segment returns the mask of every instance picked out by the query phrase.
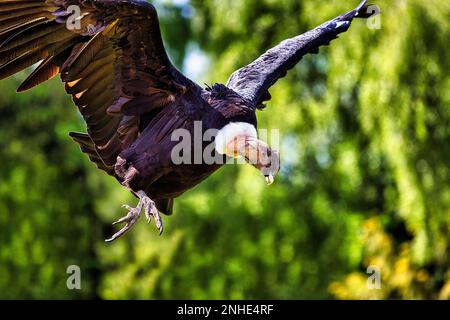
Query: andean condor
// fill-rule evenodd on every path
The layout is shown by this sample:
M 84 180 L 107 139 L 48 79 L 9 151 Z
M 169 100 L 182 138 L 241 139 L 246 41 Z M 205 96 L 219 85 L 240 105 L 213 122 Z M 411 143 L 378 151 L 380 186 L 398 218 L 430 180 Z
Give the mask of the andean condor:
M 171 214 L 174 199 L 204 180 L 221 166 L 221 162 L 210 164 L 176 164 L 171 160 L 172 150 L 178 142 L 171 136 L 178 128 L 193 132 L 195 123 L 201 123 L 201 130 L 218 129 L 214 139 L 214 152 L 222 158 L 240 156 L 263 173 L 269 185 L 279 170 L 279 154 L 257 138 L 257 112 L 270 97 L 268 89 L 306 54 L 313 53 L 347 30 L 355 17 L 368 17 L 366 0 L 353 10 L 321 25 L 306 33 L 284 41 L 247 66 L 233 73 L 226 85 L 218 84 L 204 89 L 187 78 L 172 65 L 164 48 L 155 7 L 144 0 L 0 0 L 0 80 L 40 62 L 18 89 L 20 93 L 60 74 L 66 90 L 72 97 L 87 125 L 87 133 L 70 133 L 71 137 L 81 146 L 81 150 L 102 170 L 114 177 L 140 200 L 136 208 L 125 206 L 129 213 L 114 224 L 126 224 L 109 241 L 113 241 L 127 232 L 137 222 L 143 210 L 148 221 L 153 217 L 161 234 L 163 226 L 159 213 Z

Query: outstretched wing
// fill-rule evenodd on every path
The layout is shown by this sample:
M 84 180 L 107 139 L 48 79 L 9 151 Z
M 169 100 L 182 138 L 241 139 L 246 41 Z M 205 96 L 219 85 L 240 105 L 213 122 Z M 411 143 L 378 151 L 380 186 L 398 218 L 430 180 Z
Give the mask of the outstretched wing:
M 0 0 L 0 80 L 39 62 L 41 62 L 17 90 L 21 91 L 29 89 L 59 74 L 66 85 L 66 90 L 72 97 L 87 124 L 88 136 L 73 135 L 74 139 L 87 151 L 91 159 L 105 171 L 110 172 L 116 161 L 117 155 L 134 141 L 140 133 L 141 129 L 167 105 L 180 99 L 189 91 L 200 88 L 182 75 L 171 63 L 165 50 L 161 36 L 157 14 L 155 8 L 144 0 Z
M 355 17 L 367 17 L 371 15 L 367 13 L 366 0 L 361 2 L 357 8 L 332 20 L 327 22 L 308 32 L 291 39 L 286 40 L 282 42 L 277 46 L 269 50 L 252 63 L 240 69 L 233 73 L 228 81 L 227 86 L 235 91 L 248 100 L 256 108 L 262 107 L 262 103 L 270 99 L 270 95 L 268 89 L 273 85 L 300 61 L 305 54 L 318 52 L 319 47 L 327 45 L 341 33 L 346 32 L 349 28 L 352 21 Z

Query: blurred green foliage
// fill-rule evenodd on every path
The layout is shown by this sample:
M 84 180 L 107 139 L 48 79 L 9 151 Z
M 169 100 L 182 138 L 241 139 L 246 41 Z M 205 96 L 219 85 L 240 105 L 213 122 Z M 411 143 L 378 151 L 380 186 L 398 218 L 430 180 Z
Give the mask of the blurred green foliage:
M 221 298 L 278 299 L 317 298 L 377 299 L 400 298 L 450 298 L 449 246 L 450 240 L 450 75 L 450 54 L 447 49 L 450 32 L 450 3 L 445 0 L 374 0 L 381 8 L 381 30 L 369 29 L 364 21 L 355 21 L 350 30 L 317 55 L 307 57 L 271 90 L 274 98 L 260 115 L 260 128 L 281 129 L 283 170 L 276 183 L 268 189 L 257 172 L 248 166 L 226 166 L 204 183 L 176 201 L 175 216 L 165 218 L 165 234 L 160 238 L 155 229 L 142 221 L 128 236 L 109 246 L 102 241 L 113 232 L 109 223 L 123 214 L 119 205 L 136 201 L 112 179 L 95 169 L 67 136 L 68 131 L 82 131 L 84 124 L 57 79 L 24 94 L 16 94 L 15 90 L 25 74 L 0 82 L 0 150 L 0 298 L 85 298 L 124 299 Z M 305 31 L 352 8 L 358 1 L 238 0 L 192 0 L 190 4 L 175 6 L 169 0 L 159 4 L 164 36 L 174 60 L 180 67 L 190 43 L 196 43 L 210 57 L 211 63 L 207 76 L 210 81 L 225 83 L 230 73 L 282 40 Z M 69 291 L 66 287 L 66 267 L 72 264 L 80 265 L 82 272 L 82 290 Z M 382 290 L 368 290 L 366 268 L 371 265 L 381 267 Z

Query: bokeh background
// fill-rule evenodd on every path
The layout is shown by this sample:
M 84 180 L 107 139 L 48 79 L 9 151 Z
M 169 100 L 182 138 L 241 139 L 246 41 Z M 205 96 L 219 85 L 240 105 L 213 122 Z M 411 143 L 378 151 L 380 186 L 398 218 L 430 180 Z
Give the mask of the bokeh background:
M 260 115 L 260 128 L 281 129 L 283 166 L 281 174 L 273 186 L 267 187 L 257 171 L 248 166 L 226 166 L 204 183 L 176 201 L 174 216 L 165 218 L 165 233 L 162 237 L 142 220 L 132 232 L 116 243 L 106 245 L 103 240 L 113 233 L 110 223 L 124 214 L 121 203 L 135 204 L 135 200 L 111 178 L 96 169 L 68 137 L 68 131 L 84 131 L 84 123 L 57 78 L 27 93 L 17 95 L 14 90 L 25 77 L 24 72 L 0 84 L 0 298 L 125 299 L 241 299 L 450 299 L 450 293 L 450 139 L 450 2 L 446 0 L 375 0 L 382 10 L 381 29 L 369 29 L 364 21 L 356 21 L 350 30 L 317 55 L 307 57 L 272 89 L 273 99 Z M 159 10 L 165 40 L 174 63 L 199 83 L 226 82 L 229 74 L 283 39 L 299 34 L 356 6 L 358 1 L 302 0 L 189 0 L 166 1 L 154 1 Z M 66 268 L 74 263 L 82 269 L 82 290 L 69 291 L 66 286 Z M 381 269 L 382 290 L 370 290 L 367 286 L 367 268 L 373 264 Z

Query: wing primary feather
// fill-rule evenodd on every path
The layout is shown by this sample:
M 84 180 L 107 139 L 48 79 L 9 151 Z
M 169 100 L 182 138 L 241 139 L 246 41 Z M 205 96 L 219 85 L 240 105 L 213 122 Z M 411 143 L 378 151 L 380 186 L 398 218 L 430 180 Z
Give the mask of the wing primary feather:
M 5 1 L 0 3 L 0 14 L 2 14 L 6 12 L 16 10 L 20 10 L 38 7 L 43 7 L 45 6 L 45 2 L 39 1 Z
M 87 125 L 87 134 L 70 134 L 80 147 L 99 168 L 114 174 L 111 170 L 116 161 L 118 154 L 135 141 L 139 134 L 155 117 L 163 115 L 164 107 L 180 99 L 190 90 L 195 93 L 200 93 L 202 89 L 184 76 L 171 64 L 163 44 L 157 15 L 154 6 L 143 0 L 0 0 L 0 80 L 39 62 L 41 62 L 19 87 L 17 91 L 24 91 L 52 78 L 59 73 L 66 84 L 66 90 L 72 97 Z M 80 29 L 70 30 L 65 26 L 69 15 L 65 9 L 72 4 L 77 4 L 81 8 Z M 119 101 L 117 114 L 111 115 L 107 109 Z M 140 120 L 145 116 L 146 125 Z
M 71 48 L 70 46 L 59 54 L 49 57 L 42 62 L 23 82 L 16 91 L 18 92 L 22 92 L 30 89 L 46 81 L 51 79 L 59 73 L 61 66 L 64 61 L 65 57 L 70 53 Z
M 108 73 L 112 72 L 112 68 L 104 67 L 103 66 L 86 76 L 75 82 L 70 82 L 66 84 L 66 92 L 70 94 L 76 94 L 81 92 L 92 87 L 105 82 L 105 80 L 111 81 L 113 77 L 107 77 Z
M 76 73 L 71 70 L 64 70 L 65 65 L 63 65 L 61 73 L 62 80 L 65 82 L 70 82 L 78 80 L 87 77 L 91 74 L 95 72 L 106 65 L 111 65 L 115 58 L 113 54 L 109 54 L 108 50 L 104 50 L 96 56 L 96 60 L 90 64 L 83 70 L 78 73 Z
M 63 72 L 67 70 L 74 73 L 78 74 L 88 66 L 94 59 L 97 53 L 103 49 L 102 47 L 105 43 L 106 40 L 101 33 L 99 33 L 93 37 L 81 47 L 73 57 L 70 57 L 64 65 L 63 68 Z
M 0 20 L 0 29 L 3 30 L 13 27 L 22 25 L 23 24 L 31 21 L 35 19 L 42 18 L 49 20 L 51 20 L 54 18 L 51 12 L 44 12 L 42 13 L 38 13 L 22 16 L 24 17 L 14 18 L 15 17 L 2 20 Z
M 4 29 L 0 31 L 0 38 L 2 42 L 8 37 L 12 35 L 14 33 L 20 32 L 24 29 L 28 27 L 37 25 L 46 20 L 46 18 L 45 17 L 41 17 L 39 18 L 33 19 L 22 24 L 17 24 L 10 27 Z
M 296 37 L 282 41 L 279 45 L 269 50 L 250 64 L 240 69 L 233 73 L 228 81 L 227 86 L 238 93 L 250 103 L 254 108 L 259 108 L 267 95 L 266 93 L 272 85 L 276 83 L 279 79 L 285 76 L 285 73 L 301 60 L 303 56 L 309 53 L 317 53 L 320 47 L 327 45 L 341 33 L 346 32 L 350 26 L 352 20 L 363 12 L 366 7 L 367 0 L 364 0 L 353 10 L 339 16 L 334 19 L 324 23 L 316 28 Z
M 57 10 L 58 8 L 59 7 L 41 6 L 43 7 L 30 8 L 26 9 L 22 9 L 7 11 L 3 12 L 2 10 L 0 13 L 0 21 L 2 22 L 6 20 L 14 19 L 19 18 L 19 19 L 24 17 L 25 16 L 39 14 L 43 14 L 44 12 L 51 13 Z
M 0 52 L 9 50 L 39 38 L 55 32 L 55 30 L 65 28 L 64 25 L 59 24 L 54 21 L 47 21 L 45 20 L 36 24 L 32 24 L 31 26 L 24 28 L 18 32 L 13 34 L 10 36 L 0 44 Z
M 40 61 L 45 59 L 50 56 L 58 53 L 64 50 L 67 46 L 67 42 L 53 44 L 46 48 L 38 48 L 34 50 L 30 51 L 25 51 L 25 53 L 7 62 L 0 66 L 0 80 L 10 76 Z M 2 57 L 0 60 L 4 60 Z

